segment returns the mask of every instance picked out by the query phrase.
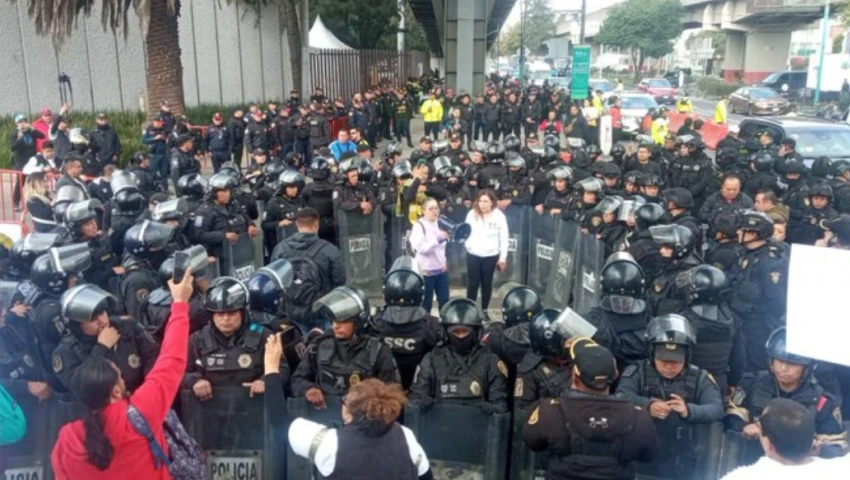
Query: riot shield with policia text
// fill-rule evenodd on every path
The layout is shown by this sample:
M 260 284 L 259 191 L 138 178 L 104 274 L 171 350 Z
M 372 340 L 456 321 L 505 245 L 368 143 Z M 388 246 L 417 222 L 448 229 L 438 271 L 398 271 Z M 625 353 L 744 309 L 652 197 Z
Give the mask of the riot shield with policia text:
M 247 233 L 239 234 L 236 243 L 225 240 L 223 243 L 223 254 L 220 260 L 219 268 L 221 276 L 231 276 L 241 281 L 247 281 L 255 270 L 255 257 L 256 245 L 254 241 Z
M 593 234 L 581 233 L 577 241 L 576 260 L 577 261 L 575 278 L 573 286 L 573 300 L 572 307 L 577 311 L 587 311 L 597 305 L 601 296 L 601 289 L 599 285 L 601 271 L 605 260 L 605 245 Z
M 471 228 L 469 224 L 464 223 L 469 209 L 462 204 L 447 207 L 447 210 L 451 209 L 450 214 L 443 215 L 438 219 L 439 228 L 448 233 L 448 241 L 446 244 L 446 261 L 450 282 L 451 288 L 465 288 L 468 278 L 465 243 L 471 234 Z
M 543 298 L 544 304 L 553 308 L 565 308 L 569 304 L 572 294 L 576 268 L 576 252 L 579 239 L 581 235 L 578 222 L 573 221 L 560 221 L 555 239 L 549 278 L 546 283 L 545 293 Z
M 560 216 L 552 216 L 549 212 L 539 213 L 533 211 L 528 214 L 530 220 L 529 231 L 528 276 L 528 285 L 541 292 L 545 292 L 549 282 L 555 247 L 555 241 L 561 220 Z
M 494 276 L 493 289 L 498 289 L 506 283 L 511 282 L 525 284 L 528 248 L 528 216 L 532 210 L 525 206 L 510 205 L 504 211 L 508 226 L 509 233 L 508 244 L 508 252 L 505 271 L 496 271 Z
M 364 215 L 360 209 L 348 210 L 337 208 L 335 212 L 339 245 L 346 269 L 346 285 L 360 288 L 370 297 L 380 297 L 382 294 L 384 251 L 383 218 L 380 211 L 374 210 L 368 215 Z

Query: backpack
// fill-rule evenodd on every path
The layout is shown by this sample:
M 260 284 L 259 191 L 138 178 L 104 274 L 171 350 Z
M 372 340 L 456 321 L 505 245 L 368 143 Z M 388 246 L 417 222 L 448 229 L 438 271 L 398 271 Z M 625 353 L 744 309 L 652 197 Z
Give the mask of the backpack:
M 129 405 L 128 412 L 128 420 L 136 431 L 148 440 L 154 458 L 155 468 L 160 469 L 164 464 L 174 480 L 193 480 L 206 478 L 206 468 L 203 450 L 195 440 L 188 434 L 174 411 L 169 409 L 163 426 L 164 432 L 170 455 L 166 455 L 161 445 L 158 444 L 146 419 L 133 405 Z
M 25 436 L 27 429 L 27 422 L 26 417 L 20 406 L 0 383 L 0 446 L 10 445 L 21 441 Z
M 317 240 L 305 251 L 296 251 L 292 258 L 287 259 L 291 265 L 293 273 L 293 280 L 291 286 L 284 291 L 283 301 L 286 317 L 295 323 L 303 323 L 311 309 L 314 302 L 319 299 L 323 291 L 323 284 L 320 270 L 315 258 L 324 246 L 324 241 Z

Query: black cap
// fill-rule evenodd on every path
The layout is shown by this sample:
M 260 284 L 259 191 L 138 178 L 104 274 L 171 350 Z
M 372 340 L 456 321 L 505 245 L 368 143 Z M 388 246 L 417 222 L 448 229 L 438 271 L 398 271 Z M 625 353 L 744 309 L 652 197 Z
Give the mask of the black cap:
M 356 149 L 358 153 L 367 151 L 371 151 L 371 147 L 367 144 L 364 144 L 362 143 L 357 145 Z
M 687 356 L 686 347 L 683 345 L 675 343 L 664 343 L 655 345 L 655 358 L 660 360 L 677 362 L 682 363 L 686 362 Z
M 265 149 L 260 147 L 256 147 L 258 148 L 254 148 L 252 152 L 253 155 L 264 155 L 267 153 Z
M 424 136 L 420 138 L 419 143 L 432 143 L 432 141 L 430 137 Z
M 573 370 L 578 376 L 583 384 L 591 389 L 601 390 L 611 386 L 617 377 L 616 361 L 610 351 L 604 347 L 588 339 L 582 339 L 572 344 L 571 353 Z
M 792 138 L 784 138 L 780 143 L 781 145 L 786 146 L 793 148 L 796 148 L 796 140 Z

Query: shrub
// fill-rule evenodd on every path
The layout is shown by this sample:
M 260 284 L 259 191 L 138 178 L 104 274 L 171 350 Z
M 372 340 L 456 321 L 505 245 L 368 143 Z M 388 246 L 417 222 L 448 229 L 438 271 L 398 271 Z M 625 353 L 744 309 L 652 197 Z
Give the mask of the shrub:
M 719 78 L 711 76 L 703 76 L 696 81 L 696 87 L 703 96 L 708 97 L 720 97 L 728 95 L 744 85 L 739 83 L 730 84 Z

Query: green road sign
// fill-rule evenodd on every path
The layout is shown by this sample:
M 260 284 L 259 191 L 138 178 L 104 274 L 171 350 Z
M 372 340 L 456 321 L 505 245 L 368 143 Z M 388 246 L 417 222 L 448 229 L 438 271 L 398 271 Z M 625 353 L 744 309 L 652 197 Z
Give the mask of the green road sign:
M 572 75 L 570 87 L 570 95 L 573 100 L 582 100 L 588 97 L 589 84 L 591 61 L 591 46 L 582 45 L 573 47 L 572 62 Z

